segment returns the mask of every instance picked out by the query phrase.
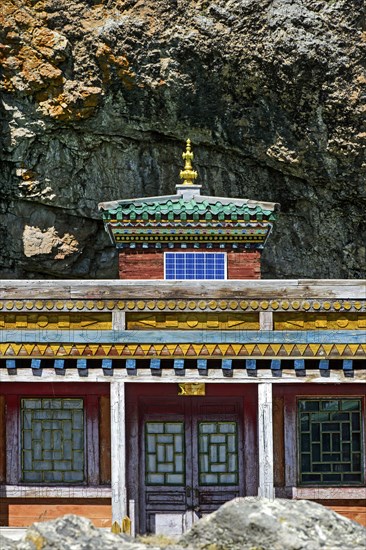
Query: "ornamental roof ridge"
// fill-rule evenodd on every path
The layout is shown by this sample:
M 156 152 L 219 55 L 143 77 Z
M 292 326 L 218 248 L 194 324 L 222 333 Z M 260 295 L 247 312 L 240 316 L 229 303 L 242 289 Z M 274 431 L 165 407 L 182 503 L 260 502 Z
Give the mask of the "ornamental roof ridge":
M 275 211 L 279 210 L 279 203 L 260 201 L 249 199 L 196 195 L 186 198 L 180 194 L 176 194 L 174 195 L 165 195 L 139 198 L 125 199 L 99 203 L 99 210 L 108 211 L 116 210 L 119 207 L 123 208 L 132 205 L 137 207 L 147 205 L 171 205 L 178 204 L 186 206 L 198 204 L 223 206 L 232 205 L 238 207 L 246 206 L 249 208 L 254 208 L 258 206 L 264 210 Z

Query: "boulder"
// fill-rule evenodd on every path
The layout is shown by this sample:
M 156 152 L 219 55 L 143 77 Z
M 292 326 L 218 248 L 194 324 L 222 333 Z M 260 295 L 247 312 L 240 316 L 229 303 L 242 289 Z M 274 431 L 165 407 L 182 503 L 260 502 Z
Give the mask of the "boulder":
M 339 550 L 366 550 L 366 529 L 360 525 L 314 502 L 302 500 L 297 501 L 293 500 L 278 499 L 272 500 L 253 497 L 235 499 L 223 505 L 220 509 L 204 518 L 193 526 L 191 530 L 182 536 L 179 542 L 183 547 L 198 550 Z
M 4 547 L 8 550 L 50 550 L 141 550 L 146 550 L 146 546 L 137 542 L 121 534 L 114 534 L 109 531 L 96 528 L 90 520 L 76 515 L 67 515 L 54 520 L 44 522 L 34 523 L 27 531 L 23 539 L 14 546 Z M 155 546 L 149 546 L 149 550 L 160 550 Z

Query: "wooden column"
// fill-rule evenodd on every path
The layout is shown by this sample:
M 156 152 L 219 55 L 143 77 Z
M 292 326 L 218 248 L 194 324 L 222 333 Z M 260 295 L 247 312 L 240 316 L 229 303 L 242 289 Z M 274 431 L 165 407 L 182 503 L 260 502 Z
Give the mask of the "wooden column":
M 117 311 L 113 311 L 112 314 L 112 329 L 121 331 L 126 329 L 126 316 L 125 312 Z
M 260 383 L 258 386 L 258 440 L 259 462 L 259 482 L 258 495 L 270 499 L 274 499 L 274 481 L 273 448 L 273 417 L 272 394 L 272 383 Z
M 127 514 L 126 468 L 126 438 L 125 397 L 125 382 L 111 381 L 111 477 L 112 499 L 112 525 L 116 520 L 120 526 L 123 519 Z
M 99 431 L 98 427 L 99 397 L 96 395 L 89 395 L 86 400 L 86 412 L 87 426 L 86 424 L 88 446 L 87 444 L 88 462 L 88 475 L 87 473 L 88 484 L 92 486 L 98 486 L 99 482 Z
M 19 432 L 20 420 L 20 400 L 17 395 L 10 395 L 7 397 L 6 416 L 7 421 L 6 428 L 6 482 L 10 485 L 17 485 L 21 476 L 19 453 L 19 446 L 20 436 Z

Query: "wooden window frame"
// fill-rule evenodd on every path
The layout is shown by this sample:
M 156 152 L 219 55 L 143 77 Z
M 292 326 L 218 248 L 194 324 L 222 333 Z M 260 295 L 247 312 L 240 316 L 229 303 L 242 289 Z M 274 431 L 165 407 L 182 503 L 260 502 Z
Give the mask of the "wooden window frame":
M 359 389 L 351 386 L 336 388 L 329 388 L 318 385 L 310 387 L 297 388 L 289 392 L 290 388 L 286 388 L 283 395 L 284 401 L 284 430 L 285 452 L 284 460 L 285 464 L 285 486 L 286 490 L 290 489 L 292 497 L 297 498 L 318 499 L 353 498 L 357 499 L 366 497 L 366 477 L 363 483 L 337 486 L 331 485 L 301 485 L 299 481 L 298 423 L 298 401 L 304 399 L 313 399 L 346 398 L 361 399 L 361 409 L 364 417 L 366 406 L 366 397 Z M 362 458 L 363 466 L 366 471 L 366 423 L 364 420 L 362 432 Z
M 300 414 L 309 414 L 310 410 L 300 410 L 300 403 L 317 403 L 319 407 L 318 411 L 321 413 L 328 412 L 321 408 L 321 402 L 329 402 L 333 400 L 338 402 L 347 400 L 359 402 L 361 408 L 357 411 L 360 417 L 360 429 L 358 430 L 360 434 L 360 448 L 358 452 L 361 458 L 361 462 L 364 455 L 363 419 L 364 413 L 364 405 L 361 397 L 348 397 L 340 396 L 325 397 L 314 396 L 310 398 L 297 396 L 297 442 L 298 447 L 297 460 L 297 483 L 299 487 L 307 487 L 318 486 L 316 482 L 305 482 L 301 479 L 302 475 L 317 475 L 319 474 L 311 468 L 304 474 L 301 467 L 302 455 L 300 451 L 300 438 L 302 434 L 300 424 Z M 363 464 L 361 463 L 360 468 L 361 472 L 358 480 L 351 482 L 346 481 L 334 483 L 322 481 L 319 483 L 319 487 L 357 487 L 365 485 L 365 468 L 362 468 Z M 314 444 L 311 426 L 309 430 L 310 436 L 310 445 Z M 349 420 L 350 428 L 350 439 L 353 439 L 352 434 L 357 432 L 352 430 L 351 420 Z M 335 465 L 334 461 L 330 460 L 329 465 Z M 339 408 L 336 412 L 341 413 L 343 409 Z M 348 470 L 345 475 L 354 473 Z M 337 422 L 331 419 L 326 422 Z M 341 434 L 339 434 L 340 442 L 342 441 Z M 321 426 L 324 421 L 318 421 Z M 334 473 L 332 469 L 330 471 L 331 476 Z M 334 451 L 328 450 L 329 455 Z M 349 461 L 352 462 L 351 456 Z M 335 411 L 328 411 L 331 413 Z M 322 472 L 320 472 L 320 478 Z M 339 476 L 341 478 L 342 474 Z
M 106 446 L 100 448 L 101 416 L 100 399 L 104 396 L 109 396 L 109 386 L 105 384 L 82 384 L 56 383 L 51 385 L 39 382 L 30 384 L 22 383 L 10 383 L 4 392 L 6 411 L 6 457 L 5 482 L 6 494 L 10 496 L 43 496 L 47 495 L 61 497 L 65 495 L 69 497 L 78 496 L 92 496 L 101 497 L 110 490 L 103 481 L 103 476 L 100 469 L 101 451 Z M 21 436 L 21 400 L 34 397 L 45 398 L 81 398 L 84 402 L 84 437 L 85 467 L 85 481 L 78 483 L 58 483 L 54 482 L 42 483 L 38 482 L 32 483 L 22 481 L 21 453 L 22 449 Z

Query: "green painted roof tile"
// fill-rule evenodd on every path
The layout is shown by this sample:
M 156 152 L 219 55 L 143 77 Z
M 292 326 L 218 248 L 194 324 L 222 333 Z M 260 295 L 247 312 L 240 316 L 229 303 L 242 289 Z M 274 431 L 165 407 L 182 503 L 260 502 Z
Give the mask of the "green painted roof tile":
M 255 205 L 228 203 L 222 204 L 219 200 L 214 203 L 210 203 L 206 200 L 197 202 L 193 199 L 187 201 L 182 198 L 175 200 L 168 199 L 165 203 L 159 201 L 152 202 L 124 203 L 120 203 L 117 207 L 104 212 L 103 217 L 105 221 L 115 218 L 119 220 L 130 218 L 131 220 L 140 219 L 146 220 L 150 217 L 159 220 L 166 218 L 172 222 L 176 217 L 185 220 L 191 218 L 197 220 L 201 217 L 207 220 L 217 217 L 221 220 L 229 218 L 236 220 L 242 217 L 247 221 L 254 217 L 260 221 L 264 216 L 273 221 L 278 217 L 275 212 L 267 209 L 265 210 L 259 205 Z

